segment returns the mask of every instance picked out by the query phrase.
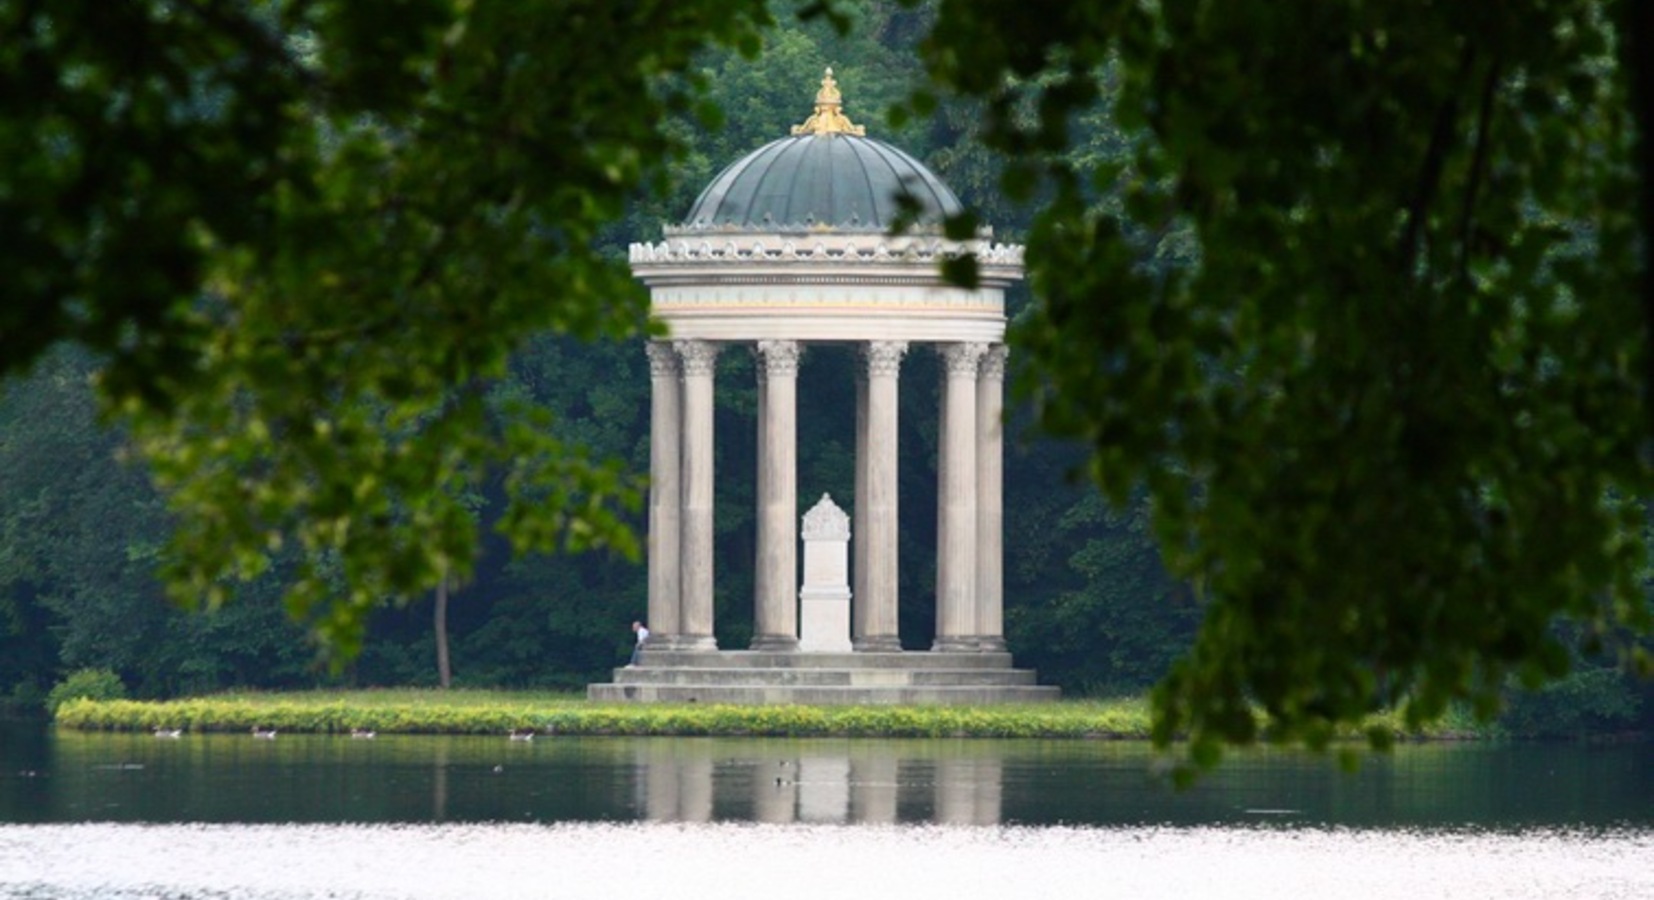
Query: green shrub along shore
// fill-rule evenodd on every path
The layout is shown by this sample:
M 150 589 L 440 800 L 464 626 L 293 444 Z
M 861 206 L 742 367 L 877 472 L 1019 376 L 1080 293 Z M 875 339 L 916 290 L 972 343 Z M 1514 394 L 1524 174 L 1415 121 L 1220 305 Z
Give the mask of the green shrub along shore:
M 295 733 L 344 734 L 362 730 L 385 734 L 503 734 L 526 729 L 554 735 L 859 737 L 922 738 L 926 737 L 1148 739 L 1151 719 L 1146 699 L 1066 700 L 1050 704 L 978 707 L 946 706 L 749 706 L 706 704 L 597 704 L 578 695 L 530 692 L 397 690 L 227 694 L 163 701 L 76 698 L 64 700 L 54 713 L 58 727 L 89 731 L 143 731 L 180 728 L 186 732 L 245 732 L 256 728 Z M 1420 734 L 1405 733 L 1396 721 L 1377 719 L 1367 725 L 1389 731 L 1395 739 L 1454 739 L 1489 735 L 1457 722 Z

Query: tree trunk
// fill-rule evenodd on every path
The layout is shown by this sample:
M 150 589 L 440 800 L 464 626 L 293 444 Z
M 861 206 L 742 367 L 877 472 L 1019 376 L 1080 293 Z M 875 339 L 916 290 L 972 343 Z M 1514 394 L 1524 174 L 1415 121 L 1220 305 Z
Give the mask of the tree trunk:
M 434 624 L 439 682 L 441 689 L 451 688 L 451 676 L 446 617 L 448 601 L 448 582 L 445 575 L 440 581 L 436 589 L 434 615 Z

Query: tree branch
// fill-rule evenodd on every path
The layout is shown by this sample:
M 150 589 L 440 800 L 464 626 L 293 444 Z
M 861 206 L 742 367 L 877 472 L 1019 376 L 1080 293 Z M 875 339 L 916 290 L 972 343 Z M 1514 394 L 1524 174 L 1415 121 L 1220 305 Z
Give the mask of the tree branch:
M 1399 247 L 1402 276 L 1412 274 L 1425 221 L 1439 185 L 1453 131 L 1453 125 L 1457 115 L 1458 99 L 1457 86 L 1463 84 L 1474 60 L 1474 46 L 1467 40 L 1462 50 L 1459 68 L 1454 80 L 1454 87 L 1439 107 L 1420 173 L 1416 192 L 1408 210 L 1407 221 Z
M 1654 249 L 1649 246 L 1649 236 L 1654 234 L 1654 64 L 1648 55 L 1654 52 L 1654 3 L 1624 3 L 1621 30 L 1627 37 L 1620 59 L 1629 73 L 1629 87 L 1636 134 L 1633 162 L 1638 178 L 1643 260 L 1638 276 L 1645 323 L 1645 344 L 1644 405 L 1649 417 L 1649 434 L 1654 434 L 1654 282 L 1649 279 L 1654 260 Z
M 1458 268 L 1460 280 L 1468 280 L 1468 268 L 1476 199 L 1485 175 L 1489 144 L 1489 134 L 1494 97 L 1502 68 L 1501 60 L 1496 55 L 1484 78 L 1478 116 L 1476 141 L 1461 213 Z

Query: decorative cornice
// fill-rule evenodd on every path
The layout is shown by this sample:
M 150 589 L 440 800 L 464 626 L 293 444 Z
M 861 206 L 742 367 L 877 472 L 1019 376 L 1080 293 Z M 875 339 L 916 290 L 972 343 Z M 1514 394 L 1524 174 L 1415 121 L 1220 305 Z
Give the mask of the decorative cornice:
M 980 380 L 1003 381 L 1005 374 L 1008 355 L 1008 347 L 1003 344 L 995 344 L 988 347 L 981 361 L 978 376 Z
M 871 240 L 832 246 L 820 241 L 802 246 L 788 240 L 772 246 L 760 239 L 741 245 L 730 239 L 718 243 L 705 239 L 694 241 L 680 239 L 655 243 L 635 243 L 629 246 L 629 263 L 665 265 L 689 263 L 814 262 L 844 262 L 888 264 L 934 263 L 974 253 L 980 265 L 1022 267 L 1024 259 L 1023 245 L 980 241 L 974 246 L 938 240 L 907 243 L 893 248 L 886 240 Z
M 949 377 L 976 377 L 980 360 L 987 351 L 987 343 L 950 343 L 937 345 L 937 350 Z
M 680 373 L 679 358 L 673 347 L 667 342 L 658 341 L 650 341 L 645 344 L 645 350 L 649 360 L 651 378 L 676 378 Z
M 697 340 L 680 340 L 673 343 L 682 361 L 682 371 L 685 376 L 710 376 L 714 374 L 716 361 L 719 351 L 719 346 L 709 341 Z
M 791 135 L 807 135 L 847 134 L 865 136 L 865 128 L 852 123 L 842 111 L 842 98 L 831 68 L 827 67 L 815 100 L 814 112 L 805 122 L 791 129 Z
M 868 377 L 898 377 L 902 359 L 908 347 L 907 342 L 893 341 L 872 341 L 863 345 L 862 350 L 866 365 L 866 373 Z
M 760 361 L 760 376 L 771 376 L 792 377 L 797 375 L 802 349 L 799 342 L 790 340 L 761 340 L 753 348 Z

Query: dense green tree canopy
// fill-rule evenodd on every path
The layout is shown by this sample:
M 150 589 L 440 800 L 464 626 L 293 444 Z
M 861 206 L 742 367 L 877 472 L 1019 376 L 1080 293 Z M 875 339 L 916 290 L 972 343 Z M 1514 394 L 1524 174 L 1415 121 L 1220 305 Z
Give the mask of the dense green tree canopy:
M 1114 512 L 1040 495 L 1027 501 L 1030 558 L 1058 552 L 1071 579 L 1049 607 L 1012 611 L 1012 636 L 1061 645 L 1080 609 L 1131 666 L 1158 664 L 1203 607 L 1201 634 L 1159 691 L 1162 735 L 1190 732 L 1203 759 L 1224 739 L 1252 740 L 1257 702 L 1279 736 L 1318 741 L 1371 708 L 1401 703 L 1422 719 L 1463 698 L 1491 710 L 1512 674 L 1536 684 L 1567 669 L 1566 635 L 1593 651 L 1647 629 L 1644 523 L 1650 458 L 1633 111 L 1620 4 L 1331 1 L 819 3 L 873 42 L 858 45 L 771 24 L 756 0 L 469 2 L 462 0 L 183 0 L 113 3 L 0 1 L 0 366 L 16 374 L 60 340 L 80 341 L 104 360 L 100 392 L 154 470 L 175 516 L 169 581 L 185 602 L 217 605 L 232 577 L 279 573 L 289 611 L 338 648 L 356 647 L 370 608 L 469 569 L 481 546 L 471 505 L 479 490 L 501 499 L 494 521 L 518 548 L 636 546 L 627 530 L 637 382 L 576 386 L 507 366 L 531 333 L 621 337 L 645 329 L 643 296 L 605 246 L 645 214 L 662 219 L 720 163 L 786 124 L 775 86 L 708 48 L 768 46 L 773 72 L 834 64 L 876 104 L 919 92 L 894 122 L 996 225 L 1025 226 L 1035 301 L 1016 316 L 1024 396 L 1049 432 L 1080 440 Z M 528 563 L 500 579 L 547 579 L 583 610 L 632 590 Z M 702 139 L 692 121 L 710 86 L 739 126 Z M 1153 533 L 1175 581 L 1140 549 Z M 527 617 L 495 638 L 560 625 Z M 1040 450 L 1029 467 L 1058 469 L 1064 453 Z M 1021 223 L 1004 197 L 1036 201 Z
M 1166 562 L 1209 603 L 1194 650 L 1174 667 L 1157 694 L 1161 735 L 1192 731 L 1198 757 L 1213 758 L 1219 738 L 1252 739 L 1251 703 L 1262 703 L 1278 736 L 1321 741 L 1371 708 L 1402 702 L 1413 719 L 1431 718 L 1459 698 L 1491 712 L 1512 673 L 1531 685 L 1566 672 L 1570 656 L 1553 625 L 1560 616 L 1579 624 L 1590 648 L 1649 625 L 1643 524 L 1650 481 L 1647 325 L 1637 301 L 1642 275 L 1628 47 L 1612 16 L 1633 4 L 1525 2 L 1498 4 L 1345 0 L 1272 3 L 1122 2 L 1023 4 L 946 0 L 923 54 L 938 80 L 989 100 L 989 143 L 1021 160 L 1011 186 L 1038 178 L 1052 192 L 1029 236 L 1030 273 L 1041 302 L 1016 335 L 1040 377 L 1030 388 L 1047 427 L 1092 445 L 1091 474 L 1115 501 L 1147 483 Z M 1128 157 L 1100 167 L 1069 154 L 1074 117 L 1103 100 L 1135 144 Z M 1186 265 L 1145 265 L 1160 236 L 1180 227 L 1190 230 L 1198 255 Z M 1119 206 L 1091 202 L 1119 185 Z
M 695 52 L 719 43 L 756 47 L 763 3 L 703 0 L 475 3 L 423 0 L 353 3 L 320 0 L 7 3 L 0 6 L 0 256 L 8 300 L 0 314 L 0 361 L 16 372 L 56 340 L 77 339 L 108 359 L 101 386 L 109 406 L 126 419 L 180 517 L 169 562 L 172 585 L 186 602 L 218 605 L 230 576 L 255 576 L 285 542 L 304 548 L 286 596 L 290 611 L 348 653 L 357 645 L 367 610 L 388 596 L 413 594 L 472 564 L 478 536 L 461 498 L 491 465 L 510 468 L 505 530 L 520 547 L 636 547 L 620 516 L 637 491 L 617 465 L 590 461 L 529 410 L 491 418 L 482 388 L 527 335 L 546 329 L 588 338 L 636 333 L 645 321 L 643 294 L 594 239 L 679 147 L 662 118 L 694 103 L 694 83 L 681 77 Z

